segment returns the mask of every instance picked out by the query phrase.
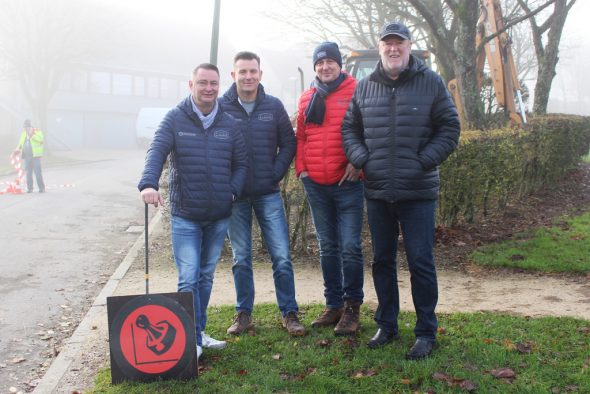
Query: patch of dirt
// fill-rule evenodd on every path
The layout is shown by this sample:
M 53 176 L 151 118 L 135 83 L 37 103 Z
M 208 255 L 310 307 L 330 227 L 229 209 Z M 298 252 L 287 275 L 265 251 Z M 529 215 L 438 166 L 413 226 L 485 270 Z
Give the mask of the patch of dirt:
M 437 227 L 437 245 L 435 251 L 438 266 L 443 268 L 456 267 L 464 269 L 473 274 L 483 271 L 488 272 L 492 270 L 500 273 L 504 272 L 507 274 L 525 271 L 521 270 L 483 268 L 473 265 L 469 260 L 468 255 L 482 245 L 511 239 L 515 234 L 538 227 L 555 225 L 565 215 L 575 216 L 590 210 L 590 165 L 584 162 L 555 185 L 545 187 L 521 200 L 509 202 L 504 212 L 495 212 L 486 216 L 479 217 L 476 223 L 472 224 L 464 223 L 460 226 L 449 228 Z M 550 276 L 580 276 L 567 274 L 553 274 Z

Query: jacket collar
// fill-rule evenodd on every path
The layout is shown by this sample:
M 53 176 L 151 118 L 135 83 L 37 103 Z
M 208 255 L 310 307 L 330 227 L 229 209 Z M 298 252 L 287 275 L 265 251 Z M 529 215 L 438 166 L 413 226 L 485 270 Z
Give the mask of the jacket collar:
M 238 102 L 238 98 L 237 87 L 236 83 L 234 82 L 224 95 L 223 98 L 229 102 Z M 265 96 L 266 96 L 264 88 L 262 84 L 259 84 L 255 102 L 258 103 L 264 100 Z
M 421 61 L 413 55 L 410 55 L 409 63 L 407 68 L 401 72 L 396 80 L 391 79 L 385 72 L 383 68 L 382 62 L 383 61 L 379 60 L 374 70 L 369 77 L 371 81 L 387 85 L 388 86 L 396 87 L 402 84 L 406 81 L 412 78 L 417 74 L 425 71 L 426 67 L 422 61 Z
M 178 104 L 177 107 L 190 117 L 193 122 L 200 127 L 203 127 L 203 125 L 197 114 L 194 111 L 192 105 L 192 100 L 190 94 Z M 220 107 L 214 119 L 212 124 L 216 123 L 223 113 Z M 218 100 L 218 106 L 219 104 L 219 98 Z

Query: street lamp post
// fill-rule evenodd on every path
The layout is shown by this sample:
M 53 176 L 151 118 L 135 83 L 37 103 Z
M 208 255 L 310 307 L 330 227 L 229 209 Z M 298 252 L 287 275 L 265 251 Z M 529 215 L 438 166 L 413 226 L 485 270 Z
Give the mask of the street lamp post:
M 214 13 L 212 29 L 211 43 L 210 54 L 210 63 L 216 65 L 217 65 L 218 46 L 219 38 L 219 28 L 220 10 L 220 6 L 221 0 L 215 0 Z

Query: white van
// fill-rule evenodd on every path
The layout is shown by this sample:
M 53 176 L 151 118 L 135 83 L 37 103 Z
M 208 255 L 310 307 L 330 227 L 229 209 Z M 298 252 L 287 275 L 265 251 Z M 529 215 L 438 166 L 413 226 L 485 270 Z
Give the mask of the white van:
M 149 146 L 160 123 L 170 108 L 146 107 L 145 108 L 141 108 L 137 116 L 136 123 L 136 137 L 137 145 L 142 148 L 146 148 Z

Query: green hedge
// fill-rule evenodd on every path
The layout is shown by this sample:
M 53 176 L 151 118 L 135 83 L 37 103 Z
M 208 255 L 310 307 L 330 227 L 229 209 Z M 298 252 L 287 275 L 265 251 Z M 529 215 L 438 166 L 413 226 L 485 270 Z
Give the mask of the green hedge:
M 589 150 L 590 144 L 590 117 L 563 115 L 551 115 L 532 119 L 526 126 L 490 131 L 463 131 L 459 147 L 440 168 L 441 186 L 438 214 L 438 222 L 443 225 L 453 225 L 462 220 L 472 222 L 480 214 L 484 215 L 493 210 L 502 210 L 510 199 L 517 199 L 535 190 L 544 185 L 553 183 L 575 167 Z

